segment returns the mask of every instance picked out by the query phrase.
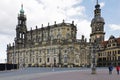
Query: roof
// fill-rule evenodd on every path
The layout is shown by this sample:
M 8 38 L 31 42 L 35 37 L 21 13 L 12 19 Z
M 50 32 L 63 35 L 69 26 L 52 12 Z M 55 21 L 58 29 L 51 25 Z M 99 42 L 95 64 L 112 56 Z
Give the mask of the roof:
M 51 25 L 50 26 L 48 22 L 48 26 L 44 26 L 43 28 L 43 23 L 41 28 L 37 28 L 40 29 L 45 29 L 49 27 L 51 28 L 64 26 L 72 27 L 75 26 L 74 23 L 64 23 L 64 22 L 56 24 L 56 21 L 55 24 Z
M 105 41 L 101 42 L 101 44 L 102 46 L 106 46 L 108 42 L 109 41 Z
M 105 46 L 109 43 L 107 42 L 111 39 L 115 39 L 115 40 L 119 45 L 120 43 L 120 37 L 118 38 L 113 37 L 115 36 L 110 36 L 109 40 L 106 41 L 101 42 L 102 47 L 103 46 Z
M 92 19 L 91 23 L 93 23 L 100 22 L 105 23 L 103 17 L 99 16 L 96 16 L 96 17 Z

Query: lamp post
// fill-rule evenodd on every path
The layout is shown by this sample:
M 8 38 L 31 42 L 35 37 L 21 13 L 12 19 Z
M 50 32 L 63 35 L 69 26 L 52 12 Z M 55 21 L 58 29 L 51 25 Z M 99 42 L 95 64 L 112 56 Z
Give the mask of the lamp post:
M 7 70 L 7 65 L 6 67 L 7 63 L 7 59 L 5 59 L 5 70 Z
M 59 46 L 59 67 L 63 66 L 61 64 L 61 48 Z
M 53 58 L 52 63 L 52 71 L 54 71 L 54 62 L 55 58 L 54 57 L 54 52 L 53 55 L 52 60 Z
M 52 53 L 53 51 L 52 56 L 53 56 L 52 59 L 52 71 L 54 71 L 54 61 L 55 59 L 53 50 L 54 50 L 53 48 Z
M 15 44 L 13 42 L 13 68 L 14 70 L 15 58 Z
M 95 59 L 96 55 L 96 43 L 91 43 L 91 51 L 92 63 L 91 62 L 92 68 L 91 67 L 92 70 L 91 74 L 96 74 L 96 57 Z
M 20 55 L 19 51 L 20 53 L 19 48 L 19 44 L 18 46 L 18 62 L 17 66 L 18 70 L 20 67 L 19 64 L 20 66 L 19 58 L 19 53 Z
M 60 42 L 60 38 L 59 40 L 59 67 L 61 67 L 62 66 L 61 61 L 61 49 Z

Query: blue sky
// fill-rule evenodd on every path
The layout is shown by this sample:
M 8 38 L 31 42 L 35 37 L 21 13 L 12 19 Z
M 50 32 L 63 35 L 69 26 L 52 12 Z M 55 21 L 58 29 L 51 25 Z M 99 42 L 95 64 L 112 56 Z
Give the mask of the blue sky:
M 91 21 L 94 16 L 94 8 L 96 4 L 96 0 L 0 0 L 0 40 L 0 52 L 1 50 L 0 57 L 0 62 L 4 62 L 4 61 L 6 57 L 6 47 L 8 43 L 13 43 L 15 36 L 16 33 L 15 30 L 17 23 L 17 18 L 19 11 L 21 8 L 21 4 L 23 4 L 24 9 L 27 16 L 27 26 L 28 30 L 30 30 L 31 26 L 34 30 L 36 25 L 40 28 L 42 23 L 46 27 L 49 21 L 50 25 L 54 24 L 54 21 L 58 22 L 56 23 L 60 23 L 64 20 L 63 19 L 68 23 L 72 23 L 73 19 L 76 25 L 77 23 L 77 30 L 78 28 L 77 35 L 77 39 L 81 39 L 81 35 L 85 35 L 85 36 L 89 41 L 89 36 L 91 32 L 91 28 L 90 25 Z M 109 39 L 110 35 L 114 35 L 115 37 L 119 37 L 120 35 L 120 0 L 114 1 L 116 0 L 98 0 L 98 1 L 101 6 L 101 14 L 105 21 L 105 33 L 106 31 L 105 38 L 106 40 Z
M 108 39 L 110 35 L 115 35 L 113 36 L 119 37 L 120 35 L 120 9 L 119 11 L 120 5 L 120 0 L 117 0 L 117 2 L 114 0 L 98 0 L 100 4 L 101 3 L 104 3 L 104 5 L 101 9 L 101 13 L 103 18 L 104 18 L 105 22 L 105 29 L 104 29 L 106 33 L 105 35 L 106 39 Z M 94 8 L 93 4 L 94 6 L 96 1 L 94 0 L 84 0 L 82 6 L 83 4 L 86 8 L 87 9 L 86 12 L 87 15 L 89 20 L 94 17 L 93 12 Z

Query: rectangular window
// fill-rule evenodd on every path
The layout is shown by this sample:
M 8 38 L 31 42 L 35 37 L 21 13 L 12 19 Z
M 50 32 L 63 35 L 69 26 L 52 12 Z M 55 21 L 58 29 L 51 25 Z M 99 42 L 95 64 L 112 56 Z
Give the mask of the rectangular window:
M 49 58 L 47 58 L 47 62 L 49 62 Z
M 47 54 L 49 54 L 49 49 L 47 49 Z
M 118 56 L 118 60 L 120 60 L 120 56 Z
M 120 50 L 118 50 L 118 54 L 120 54 Z
M 42 61 L 41 57 L 39 60 L 40 64 Z

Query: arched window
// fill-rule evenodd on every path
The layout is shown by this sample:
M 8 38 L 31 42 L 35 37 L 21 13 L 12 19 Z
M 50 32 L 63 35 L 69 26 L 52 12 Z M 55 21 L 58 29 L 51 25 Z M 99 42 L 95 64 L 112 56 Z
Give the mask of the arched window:
M 20 38 L 22 38 L 22 34 L 20 32 Z
M 80 62 L 79 61 L 79 55 L 76 55 L 76 63 Z
M 66 35 L 67 40 L 68 39 L 70 38 L 70 34 L 68 32 Z
M 50 60 L 49 59 L 48 57 L 47 60 L 48 64 Z
M 61 38 L 61 34 L 60 33 L 57 35 L 57 39 L 60 39 Z
M 25 34 L 23 34 L 23 39 L 25 39 Z
M 42 62 L 42 58 L 39 58 L 39 62 L 41 63 Z
M 64 63 L 67 63 L 67 55 L 64 55 Z

